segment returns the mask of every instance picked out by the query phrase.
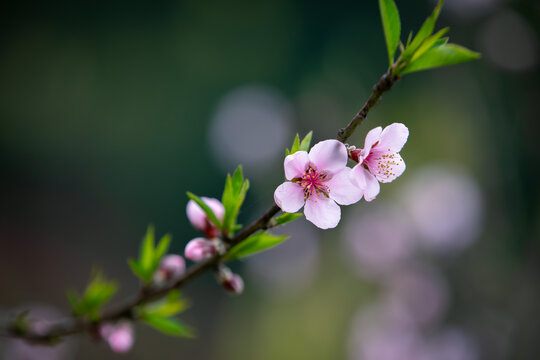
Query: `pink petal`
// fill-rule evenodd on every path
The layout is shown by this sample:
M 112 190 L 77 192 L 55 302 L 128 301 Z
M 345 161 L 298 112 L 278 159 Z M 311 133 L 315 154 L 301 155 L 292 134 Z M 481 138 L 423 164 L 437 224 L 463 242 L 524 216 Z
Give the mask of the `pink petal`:
M 409 131 L 407 127 L 400 123 L 393 123 L 385 128 L 381 134 L 380 139 L 379 145 L 384 151 L 393 152 L 391 153 L 400 152 L 406 142 L 409 135 Z
M 380 185 L 376 178 L 366 169 L 360 164 L 354 167 L 351 172 L 352 181 L 357 184 L 358 187 L 364 191 L 364 199 L 369 202 L 375 199 L 380 191 Z
M 219 220 L 222 221 L 224 217 L 225 211 L 224 207 L 220 201 L 218 199 L 205 197 L 201 197 L 201 200 L 209 206 Z
M 295 183 L 291 182 L 283 182 L 275 191 L 274 195 L 274 199 L 276 203 L 284 212 L 293 213 L 299 210 L 304 204 L 304 194 L 303 190 L 301 186 Z
M 196 228 L 202 231 L 206 230 L 208 224 L 206 215 L 204 211 L 192 200 L 190 200 L 187 205 L 186 210 L 187 216 L 191 224 Z M 202 197 L 203 202 L 206 203 L 218 218 L 218 219 L 223 220 L 224 212 L 224 208 L 220 201 L 216 199 L 212 198 Z
M 367 157 L 371 149 L 376 142 L 379 141 L 382 131 L 382 127 L 378 126 L 380 127 L 375 128 L 368 132 L 368 133 L 365 140 L 363 152 L 363 158 Z
M 287 180 L 291 180 L 295 178 L 302 177 L 307 169 L 309 162 L 309 158 L 307 152 L 303 151 L 299 151 L 295 153 L 290 155 L 285 158 L 284 165 L 285 175 Z
M 363 195 L 363 191 L 359 187 L 352 183 L 350 176 L 351 169 L 347 167 L 338 173 L 333 175 L 331 179 L 326 184 L 329 188 L 329 197 L 341 205 L 349 205 L 353 204 L 357 202 L 361 199 Z
M 210 241 L 204 238 L 199 237 L 191 240 L 186 246 L 184 251 L 185 257 L 193 261 L 200 261 L 212 257 L 217 251 L 214 244 Z
M 336 140 L 326 140 L 321 142 L 320 142 L 313 146 L 309 153 L 309 159 L 312 165 L 320 171 L 326 171 L 331 175 L 340 171 L 346 167 L 348 157 L 346 148 L 344 144 Z
M 322 195 L 318 196 L 311 196 L 307 199 L 304 211 L 306 219 L 308 220 L 318 227 L 322 229 L 335 228 L 340 221 L 341 213 L 339 205 L 337 205 L 335 201 Z
M 398 153 L 379 153 L 377 152 L 371 156 L 367 164 L 368 167 L 371 172 L 377 179 L 379 181 L 383 183 L 387 183 L 391 182 L 401 175 L 405 170 L 406 167 L 404 161 Z M 387 158 L 382 158 L 384 154 Z

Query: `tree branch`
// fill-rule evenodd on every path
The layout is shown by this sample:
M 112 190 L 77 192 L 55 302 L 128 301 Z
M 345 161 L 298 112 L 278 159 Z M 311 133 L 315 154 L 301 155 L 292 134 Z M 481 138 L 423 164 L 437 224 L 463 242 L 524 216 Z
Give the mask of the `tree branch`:
M 137 319 L 136 307 L 154 301 L 163 297 L 172 290 L 181 288 L 188 283 L 210 270 L 215 270 L 226 253 L 221 255 L 215 255 L 211 258 L 189 267 L 183 276 L 174 282 L 163 287 L 146 289 L 130 301 L 116 308 L 104 312 L 98 322 L 92 322 L 83 318 L 72 318 L 52 324 L 46 332 L 35 333 L 31 330 L 19 331 L 12 326 L 7 328 L 7 336 L 21 338 L 30 341 L 44 343 L 51 343 L 62 337 L 84 332 L 95 332 L 101 323 L 117 321 L 121 319 Z M 342 142 L 346 142 L 361 122 L 366 119 L 369 111 L 380 101 L 382 94 L 390 90 L 399 77 L 391 74 L 390 68 L 374 86 L 368 99 L 362 108 L 353 118 L 345 128 L 339 130 L 337 139 Z M 227 241 L 229 245 L 227 252 L 235 245 L 240 243 L 259 230 L 263 230 L 273 227 L 269 222 L 281 209 L 276 205 L 272 205 L 264 214 Z

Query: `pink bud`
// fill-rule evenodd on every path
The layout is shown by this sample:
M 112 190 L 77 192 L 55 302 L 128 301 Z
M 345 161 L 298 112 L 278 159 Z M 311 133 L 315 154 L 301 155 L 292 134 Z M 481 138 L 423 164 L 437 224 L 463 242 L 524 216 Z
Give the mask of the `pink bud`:
M 191 240 L 186 246 L 185 251 L 185 257 L 193 261 L 199 261 L 212 257 L 216 252 L 216 246 L 210 241 L 204 238 L 199 237 Z
M 170 280 L 176 279 L 182 275 L 185 271 L 185 261 L 182 256 L 176 255 L 168 255 L 162 258 L 159 268 L 156 271 L 154 275 L 154 282 L 159 283 Z
M 242 294 L 244 287 L 244 283 L 242 278 L 237 274 L 232 273 L 230 269 L 226 268 L 221 268 L 219 272 L 219 280 L 224 289 L 230 293 L 236 295 Z
M 121 322 L 116 324 L 105 324 L 100 327 L 100 334 L 103 339 L 107 341 L 112 350 L 117 353 L 124 353 L 129 351 L 133 345 L 134 341 L 134 333 L 132 325 L 128 322 Z
M 208 238 L 213 238 L 219 236 L 219 229 L 210 221 L 205 213 L 199 205 L 192 200 L 190 200 L 187 205 L 186 211 L 188 219 L 194 227 L 204 232 Z M 225 211 L 223 206 L 220 201 L 214 198 L 201 197 L 201 199 L 205 204 L 209 206 L 219 220 L 222 221 L 224 216 Z

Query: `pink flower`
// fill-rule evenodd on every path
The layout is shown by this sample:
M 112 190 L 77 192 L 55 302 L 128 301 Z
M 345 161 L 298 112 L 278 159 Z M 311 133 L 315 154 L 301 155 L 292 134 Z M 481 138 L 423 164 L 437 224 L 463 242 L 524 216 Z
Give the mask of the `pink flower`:
M 134 341 L 134 333 L 132 325 L 128 322 L 120 322 L 115 324 L 105 324 L 100 327 L 100 334 L 103 339 L 107 341 L 112 350 L 117 353 L 124 353 L 129 351 L 133 345 Z
M 199 205 L 192 200 L 190 200 L 187 205 L 186 211 L 188 219 L 195 228 L 204 232 L 208 238 L 213 238 L 219 236 L 219 230 L 215 224 L 210 221 L 205 213 Z M 201 197 L 201 199 L 205 204 L 209 206 L 219 220 L 222 221 L 224 216 L 225 211 L 223 206 L 221 202 L 214 198 Z
M 200 261 L 211 257 L 218 252 L 215 244 L 211 241 L 207 239 L 199 237 L 191 240 L 186 246 L 185 251 L 185 257 L 193 261 Z
M 400 123 L 393 123 L 382 130 L 381 126 L 373 129 L 368 133 L 365 140 L 364 149 L 355 150 L 351 152 L 351 158 L 359 164 L 352 169 L 351 176 L 352 181 L 364 192 L 364 197 L 366 201 L 372 201 L 378 194 L 380 190 L 379 182 L 385 183 L 391 182 L 402 174 L 406 167 L 404 162 L 399 153 L 406 142 L 409 134 L 409 131 L 406 126 Z
M 299 151 L 286 157 L 284 163 L 285 174 L 287 181 L 282 184 L 275 190 L 274 197 L 276 204 L 285 212 L 293 213 L 301 209 L 305 203 L 304 213 L 307 219 L 321 229 L 335 228 L 339 222 L 341 216 L 340 205 L 350 205 L 362 199 L 362 191 L 350 181 L 350 175 L 351 169 L 346 167 L 348 158 L 345 145 L 336 140 L 325 140 L 313 146 L 309 153 L 303 151 Z
M 182 256 L 176 255 L 168 255 L 163 257 L 161 261 L 159 266 L 154 275 L 154 282 L 159 283 L 170 280 L 175 279 L 181 276 L 185 271 L 185 261 Z
M 244 283 L 242 278 L 237 274 L 232 273 L 230 269 L 225 267 L 220 269 L 219 274 L 219 280 L 224 289 L 231 294 L 238 295 L 242 293 L 244 288 Z

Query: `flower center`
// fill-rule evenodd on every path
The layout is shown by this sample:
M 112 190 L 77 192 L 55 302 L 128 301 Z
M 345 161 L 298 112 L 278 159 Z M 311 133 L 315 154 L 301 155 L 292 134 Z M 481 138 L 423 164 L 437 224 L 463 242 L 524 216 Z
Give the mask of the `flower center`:
M 385 152 L 376 154 L 372 152 L 368 155 L 364 161 L 364 167 L 367 163 L 371 163 L 369 166 L 370 171 L 382 182 L 385 182 L 385 177 L 387 180 L 396 178 L 395 170 L 400 164 L 403 161 L 397 152 L 393 152 L 389 149 Z
M 328 175 L 326 171 L 319 171 L 314 168 L 309 166 L 302 177 L 297 180 L 300 186 L 302 186 L 304 193 L 304 198 L 307 200 L 311 195 L 318 194 L 322 194 L 328 197 L 329 187 L 326 185 L 324 183 L 331 179 Z

